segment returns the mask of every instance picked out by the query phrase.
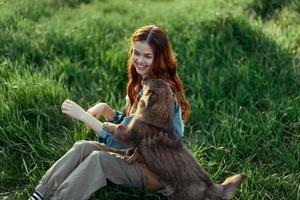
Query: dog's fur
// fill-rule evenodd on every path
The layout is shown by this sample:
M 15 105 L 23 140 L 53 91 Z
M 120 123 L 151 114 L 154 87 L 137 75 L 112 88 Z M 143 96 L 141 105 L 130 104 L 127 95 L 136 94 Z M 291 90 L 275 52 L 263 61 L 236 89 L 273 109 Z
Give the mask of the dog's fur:
M 108 122 L 104 123 L 104 128 L 111 132 L 118 142 L 128 147 L 135 148 L 135 152 L 127 161 L 132 162 L 137 160 L 144 162 L 149 169 L 160 178 L 163 182 L 168 184 L 169 199 L 175 200 L 208 200 L 229 199 L 233 198 L 235 192 L 247 176 L 240 174 L 228 178 L 221 184 L 215 184 L 186 147 L 182 141 L 173 124 L 173 118 L 176 102 L 176 98 L 172 92 L 171 88 L 161 79 L 145 79 L 143 82 L 143 90 L 144 94 L 140 99 L 138 103 L 137 110 L 134 117 L 128 126 L 122 125 L 116 125 Z

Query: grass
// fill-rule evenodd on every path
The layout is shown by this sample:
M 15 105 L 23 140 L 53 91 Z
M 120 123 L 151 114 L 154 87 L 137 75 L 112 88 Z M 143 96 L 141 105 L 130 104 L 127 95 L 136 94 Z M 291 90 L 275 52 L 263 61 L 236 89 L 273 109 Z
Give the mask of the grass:
M 0 199 L 27 199 L 46 170 L 78 140 L 83 139 L 95 140 L 94 135 L 80 124 L 61 114 L 60 106 L 65 98 L 70 98 L 87 108 L 97 102 L 106 102 L 116 109 L 122 109 L 125 103 L 124 97 L 126 81 L 126 68 L 127 54 L 131 33 L 141 26 L 153 23 L 163 27 L 167 31 L 177 57 L 179 74 L 185 84 L 185 94 L 192 107 L 193 112 L 186 126 L 184 140 L 195 156 L 216 182 L 220 182 L 232 174 L 243 172 L 247 174 L 248 180 L 241 188 L 236 199 L 251 200 L 287 199 L 291 200 L 300 199 L 300 55 L 300 4 L 299 0 L 277 1 L 245 0 L 241 1 L 199 1 L 167 0 L 163 1 L 71 0 L 52 1 L 48 0 L 18 1 L 0 0 L 0 163 Z M 110 185 L 94 194 L 92 199 L 163 199 L 156 194 Z

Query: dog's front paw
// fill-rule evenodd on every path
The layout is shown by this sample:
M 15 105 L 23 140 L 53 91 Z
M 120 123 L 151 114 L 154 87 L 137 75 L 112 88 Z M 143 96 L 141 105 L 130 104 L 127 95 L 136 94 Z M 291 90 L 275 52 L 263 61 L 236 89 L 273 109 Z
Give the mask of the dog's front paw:
M 117 125 L 110 122 L 104 122 L 103 124 L 103 128 L 109 132 L 113 134 L 116 130 L 117 129 Z
M 144 163 L 144 161 L 143 157 L 140 153 L 137 148 L 136 148 L 132 154 L 132 155 L 129 156 L 126 161 L 128 164 L 132 164 L 136 162 L 143 163 Z

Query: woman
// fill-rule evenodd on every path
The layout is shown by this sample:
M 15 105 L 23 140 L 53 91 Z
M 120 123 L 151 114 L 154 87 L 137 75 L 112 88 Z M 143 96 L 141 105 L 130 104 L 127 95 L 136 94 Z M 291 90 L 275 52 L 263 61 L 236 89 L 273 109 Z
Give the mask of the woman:
M 88 199 L 93 193 L 106 185 L 108 180 L 115 184 L 133 187 L 145 187 L 151 191 L 159 190 L 163 191 L 164 187 L 155 175 L 149 171 L 145 165 L 138 163 L 129 165 L 122 157 L 128 149 L 120 144 L 112 137 L 110 133 L 102 129 L 102 123 L 96 119 L 103 114 L 108 120 L 117 123 L 128 124 L 134 114 L 139 97 L 142 95 L 142 81 L 144 77 L 160 78 L 169 83 L 179 102 L 176 109 L 173 119 L 174 125 L 180 135 L 184 136 L 184 128 L 183 124 L 192 110 L 183 95 L 183 85 L 176 71 L 177 67 L 170 43 L 165 32 L 157 26 L 151 25 L 139 28 L 133 35 L 129 52 L 128 66 L 127 103 L 126 109 L 124 113 L 113 110 L 110 106 L 105 103 L 101 103 L 97 104 L 86 112 L 74 102 L 68 99 L 64 101 L 61 108 L 63 113 L 68 115 L 73 118 L 81 121 L 94 130 L 99 136 L 100 143 L 92 141 L 79 141 L 47 171 L 37 186 L 31 199 Z

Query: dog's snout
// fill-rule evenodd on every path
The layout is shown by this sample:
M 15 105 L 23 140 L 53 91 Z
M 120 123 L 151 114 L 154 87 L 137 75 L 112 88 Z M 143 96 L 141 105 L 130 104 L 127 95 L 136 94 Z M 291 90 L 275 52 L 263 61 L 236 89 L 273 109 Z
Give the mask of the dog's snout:
M 146 85 L 150 82 L 151 78 L 147 77 L 143 79 L 142 82 L 143 85 Z

